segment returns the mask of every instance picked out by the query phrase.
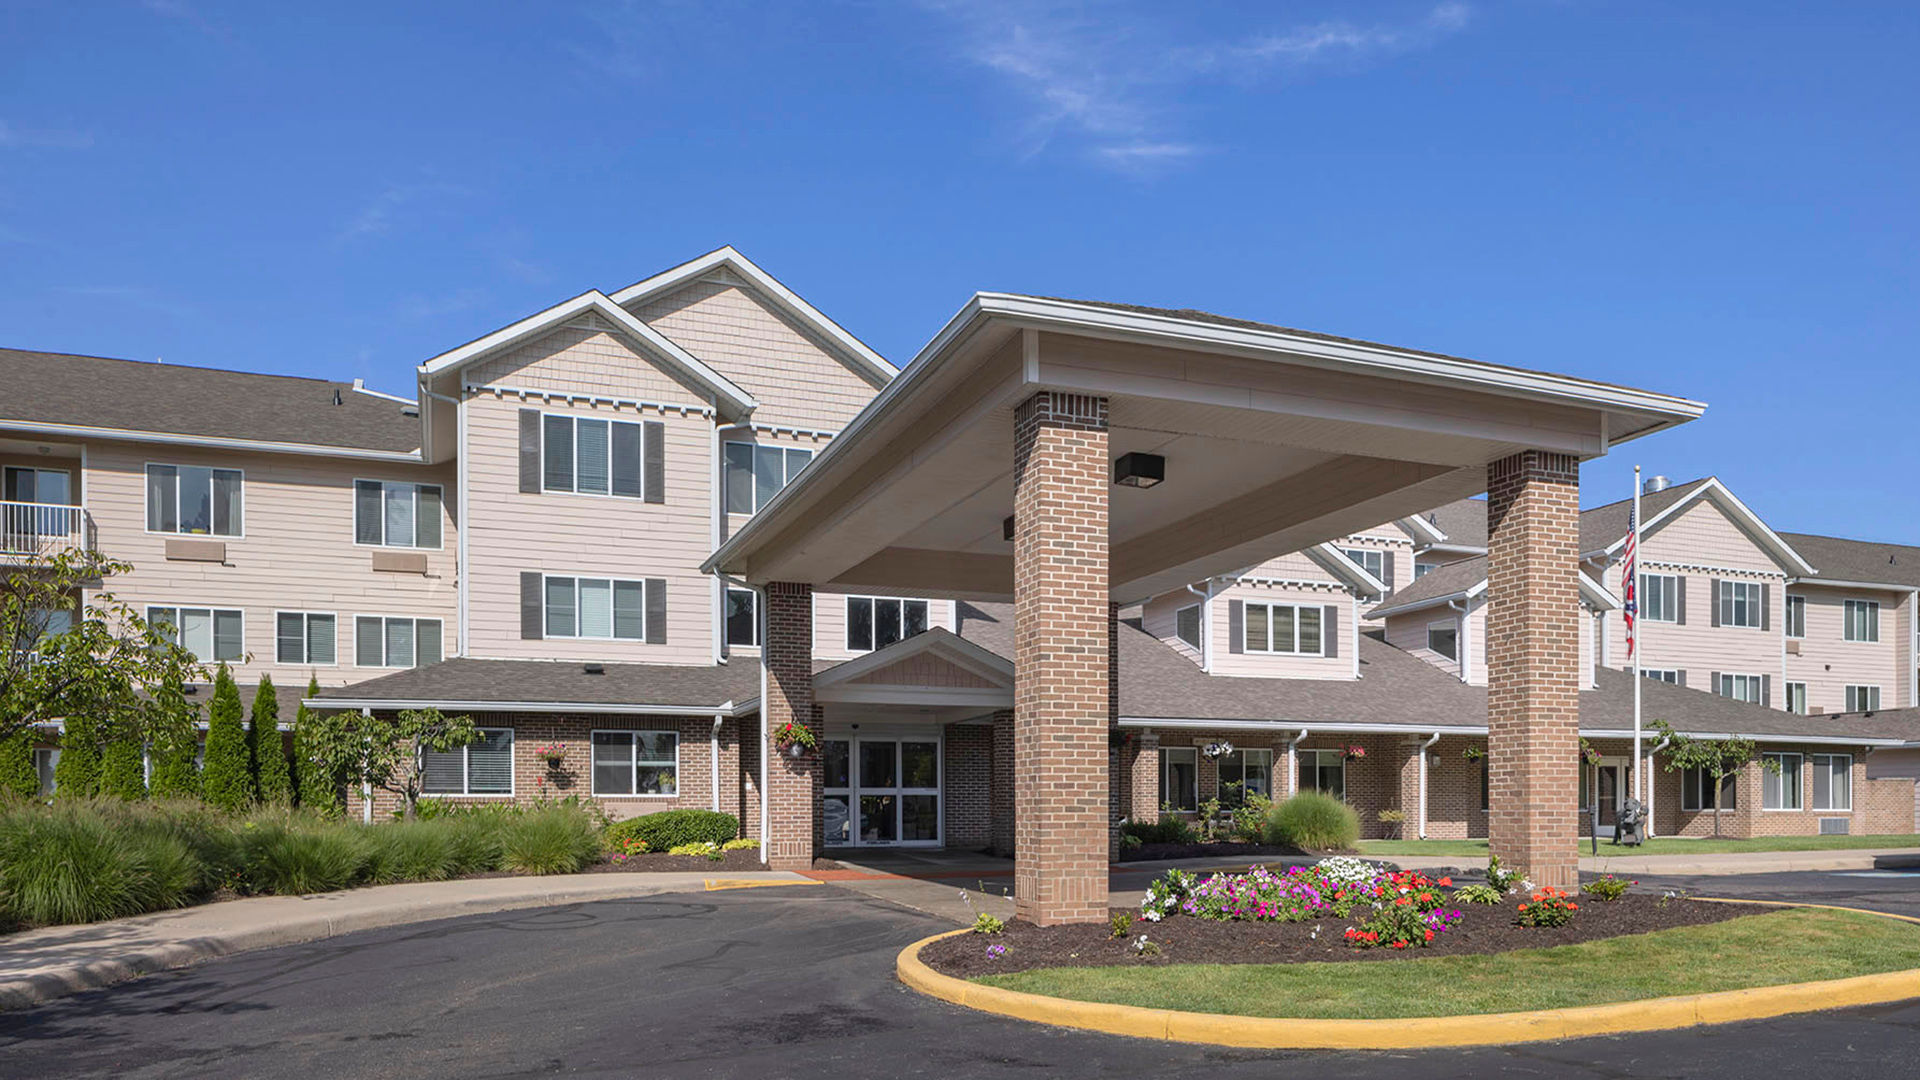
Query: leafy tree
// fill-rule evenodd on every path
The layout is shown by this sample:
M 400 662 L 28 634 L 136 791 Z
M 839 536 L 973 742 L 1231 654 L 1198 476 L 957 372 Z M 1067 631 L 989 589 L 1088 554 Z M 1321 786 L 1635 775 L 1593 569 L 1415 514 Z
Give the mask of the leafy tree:
M 153 763 L 149 793 L 156 798 L 187 798 L 199 795 L 199 775 L 195 760 L 197 751 L 196 712 L 187 701 L 180 683 L 169 680 L 156 689 L 148 702 L 146 727 Z
M 279 729 L 277 700 L 271 678 L 263 674 L 252 705 L 249 738 L 254 780 L 259 800 L 269 805 L 284 806 L 291 805 L 293 798 L 292 778 L 283 739 Z
M 129 801 L 144 799 L 147 793 L 143 756 L 144 737 L 139 713 L 126 713 L 113 717 L 105 726 L 105 742 L 102 758 L 101 793 Z
M 448 717 L 436 709 L 402 710 L 390 721 L 349 711 L 316 718 L 312 725 L 314 756 L 326 766 L 336 770 L 347 783 L 368 785 L 400 796 L 405 819 L 414 819 L 422 785 L 422 751 L 444 752 L 478 741 L 481 735 L 469 716 Z
M 310 681 L 307 692 L 296 712 L 293 736 L 293 762 L 299 805 L 330 815 L 341 813 L 343 780 L 337 766 L 323 759 L 315 728 L 322 718 L 306 705 L 306 700 L 318 695 L 319 685 L 315 676 Z
M 1724 777 L 1737 773 L 1758 756 L 1758 745 L 1752 740 L 1736 736 L 1722 739 L 1694 739 L 1678 733 L 1664 720 L 1656 720 L 1652 725 L 1655 732 L 1667 740 L 1665 771 L 1698 769 L 1712 777 L 1711 794 L 1714 838 L 1720 836 L 1720 794 Z M 1761 758 L 1762 766 L 1769 772 L 1777 774 L 1781 768 L 1777 759 Z
M 100 793 L 102 778 L 102 734 L 99 716 L 92 708 L 82 707 L 66 718 L 59 740 L 61 752 L 54 772 L 54 789 L 57 796 L 64 799 L 90 798 Z
M 37 797 L 39 790 L 39 776 L 33 760 L 34 732 L 24 730 L 0 739 L 0 799 L 11 797 L 30 799 Z
M 216 675 L 213 697 L 209 709 L 209 722 L 202 779 L 202 797 L 212 805 L 230 811 L 242 810 L 254 802 L 256 794 L 252 780 L 247 734 L 242 720 L 243 712 L 238 688 L 224 663 Z

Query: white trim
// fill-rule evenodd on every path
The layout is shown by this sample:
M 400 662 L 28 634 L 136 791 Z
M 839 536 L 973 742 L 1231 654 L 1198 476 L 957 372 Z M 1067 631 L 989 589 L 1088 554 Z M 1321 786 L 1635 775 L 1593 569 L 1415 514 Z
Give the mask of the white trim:
M 1880 631 L 1880 617 L 1882 605 L 1879 600 L 1868 600 L 1856 598 L 1844 598 L 1842 602 L 1843 627 L 1842 642 L 1849 644 L 1881 644 Z M 1864 605 L 1870 608 L 1870 620 L 1873 637 L 1851 637 L 1853 629 L 1851 611 L 1856 605 Z
M 1808 577 L 1789 577 L 1787 583 L 1791 585 L 1808 585 L 1838 588 L 1896 592 L 1912 594 L 1918 591 L 1913 585 L 1879 582 L 1870 582 Z
M 1453 618 L 1431 621 L 1426 624 L 1426 646 L 1429 651 L 1460 666 L 1463 682 L 1466 676 L 1466 667 L 1464 661 L 1464 655 L 1461 648 L 1462 626 L 1465 616 L 1457 612 Z M 1454 646 L 1456 655 L 1447 657 L 1432 646 L 1432 636 L 1435 628 L 1442 628 L 1452 632 L 1455 636 Z
M 441 540 L 434 548 L 428 548 L 416 545 L 397 545 L 386 543 L 370 544 L 359 541 L 357 487 L 361 482 L 382 484 L 381 536 L 386 537 L 386 525 L 384 510 L 387 485 L 406 485 L 415 489 L 414 498 L 415 529 L 416 539 L 419 527 L 419 488 L 432 487 L 440 492 L 442 510 L 445 510 L 445 485 L 439 482 L 400 480 L 355 476 L 350 481 L 348 489 L 350 497 L 350 529 L 353 545 L 358 548 L 403 551 L 428 551 L 441 552 L 445 550 L 444 523 L 440 531 Z
M 1434 523 L 1429 521 L 1421 514 L 1396 519 L 1396 524 L 1409 533 L 1422 533 L 1427 536 L 1429 546 L 1446 543 L 1450 537 Z M 1415 537 L 1415 545 L 1418 546 L 1418 539 Z
M 680 706 L 637 703 L 454 700 L 445 698 L 385 699 L 320 697 L 303 699 L 310 708 L 333 710 L 351 709 L 393 711 L 408 709 L 437 708 L 447 711 L 490 713 L 532 712 L 551 713 L 600 713 L 612 715 L 711 716 L 718 710 L 736 717 L 752 712 L 751 702 L 745 708 L 730 701 L 717 705 Z
M 768 497 L 768 505 L 787 487 L 792 485 L 818 454 L 816 449 L 803 446 L 791 446 L 777 441 L 765 443 L 753 440 L 721 439 L 720 445 L 718 493 L 722 510 L 729 518 L 752 518 L 764 507 L 759 500 L 759 473 L 756 460 L 748 470 L 753 486 L 750 499 L 756 509 L 745 511 L 732 511 L 728 505 L 728 476 L 727 447 L 743 446 L 754 450 L 752 457 L 757 458 L 758 449 L 764 447 L 781 450 L 783 455 L 782 473 L 784 482 Z M 808 462 L 791 477 L 786 477 L 784 453 L 790 449 L 808 454 Z
M 1248 655 L 1290 656 L 1309 658 L 1325 658 L 1327 654 L 1327 631 L 1324 607 L 1328 605 L 1293 602 L 1261 601 L 1243 601 L 1242 653 Z M 1293 610 L 1293 648 L 1284 650 L 1274 648 L 1271 611 L 1277 608 L 1287 608 Z M 1248 643 L 1246 631 L 1247 621 L 1254 606 L 1268 609 L 1267 648 L 1257 649 Z M 1318 646 L 1311 654 L 1299 647 L 1302 635 L 1300 614 L 1304 611 L 1315 612 Z
M 1791 757 L 1798 759 L 1799 763 L 1796 768 L 1795 801 L 1797 805 L 1792 806 L 1766 807 L 1767 779 L 1777 775 L 1762 767 L 1759 775 L 1760 803 L 1757 809 L 1763 813 L 1798 813 L 1807 811 L 1805 764 L 1806 754 L 1796 751 L 1764 751 L 1759 755 L 1763 759 L 1769 756 L 1782 758 Z M 1783 782 L 1781 788 L 1782 795 L 1787 790 Z M 1778 778 L 1784 781 L 1784 776 L 1779 774 Z
M 676 729 L 597 729 L 590 729 L 587 745 L 590 795 L 597 798 L 676 800 L 680 798 L 679 777 L 681 766 L 680 752 L 682 739 L 681 732 Z M 638 770 L 641 766 L 638 757 L 639 734 L 654 735 L 668 734 L 674 736 L 674 756 L 673 761 L 674 791 L 669 794 L 632 792 L 626 793 L 602 793 L 597 788 L 597 773 L 593 737 L 601 734 L 621 734 L 632 736 L 629 740 L 630 751 L 628 766 L 631 771 L 630 779 L 633 787 L 638 788 Z M 649 767 L 658 767 L 659 762 L 648 762 Z
M 352 380 L 351 388 L 356 392 L 397 403 L 417 406 L 419 403 L 417 398 L 409 398 L 373 389 L 365 385 L 363 378 L 357 377 Z
M 1014 665 L 1008 660 L 941 627 L 933 627 L 928 630 L 897 642 L 883 649 L 872 650 L 818 673 L 813 680 L 816 690 L 849 682 L 901 661 L 926 653 L 934 653 L 964 670 L 1011 689 L 1014 678 Z
M 1346 581 L 1349 586 L 1376 599 L 1383 597 L 1390 591 L 1390 583 L 1385 582 L 1347 555 L 1346 551 L 1329 542 L 1315 545 L 1303 552 L 1318 565 Z
M 437 616 L 399 615 L 364 612 L 356 612 L 349 617 L 353 628 L 352 644 L 353 662 L 350 666 L 365 670 L 405 671 L 416 670 L 425 665 L 419 664 L 419 642 L 416 624 L 414 631 L 414 664 L 405 666 L 388 665 L 384 663 L 377 665 L 363 665 L 359 663 L 358 644 L 358 623 L 361 618 L 381 620 L 381 655 L 383 662 L 386 656 L 384 630 L 386 621 L 391 620 L 432 621 L 441 624 L 441 661 L 447 660 L 448 654 L 444 638 L 445 619 Z
M 544 638 L 559 641 L 596 641 L 647 644 L 646 591 L 646 578 L 622 578 L 595 573 L 542 572 L 541 602 L 542 618 L 542 633 Z M 608 581 L 608 618 L 609 636 L 586 635 L 578 632 L 581 624 L 580 584 L 582 580 Z M 557 634 L 550 628 L 550 613 L 547 601 L 547 583 L 553 578 L 563 578 L 573 581 L 573 605 L 575 634 Z M 614 598 L 616 585 L 639 585 L 641 596 L 641 624 L 639 637 L 611 636 L 615 626 Z
M 924 598 L 862 594 L 848 594 L 843 597 L 845 608 L 843 651 L 860 655 L 882 652 L 904 642 L 923 635 L 937 628 L 932 623 L 932 600 Z M 878 602 L 888 600 L 897 601 L 900 605 L 900 637 L 884 646 L 869 645 L 865 648 L 859 648 L 851 644 L 852 626 L 851 605 L 860 599 L 874 605 L 870 619 L 873 641 L 878 639 Z M 906 605 L 912 603 L 924 604 L 927 610 L 926 629 L 911 635 L 906 633 Z
M 457 526 L 457 647 L 456 656 L 466 656 L 470 621 L 470 587 L 472 575 L 469 553 L 469 516 L 466 512 L 470 489 L 470 471 L 468 397 L 464 393 L 456 402 L 457 454 L 456 474 L 458 518 Z
M 249 517 L 245 468 L 232 466 L 189 464 L 148 459 L 144 461 L 140 476 L 143 532 L 147 535 L 154 536 L 226 541 L 246 540 L 246 525 Z M 242 527 L 240 533 L 222 534 L 213 532 L 211 518 L 208 533 L 156 530 L 151 528 L 150 485 L 149 470 L 155 466 L 175 469 L 176 522 L 181 518 L 180 478 L 179 470 L 183 468 L 204 468 L 210 471 L 209 492 L 209 515 L 214 512 L 211 472 L 240 473 Z
M 420 465 L 424 459 L 419 451 L 391 451 L 262 440 L 197 435 L 6 419 L 0 421 L 0 431 L 66 436 L 83 439 L 129 441 L 318 456 L 339 457 Z
M 1843 707 L 1850 696 L 1857 700 L 1860 695 L 1849 691 L 1872 691 L 1871 696 L 1875 702 L 1881 701 L 1884 697 L 1882 684 L 1846 683 L 1843 687 Z M 1840 711 L 1846 714 L 1851 714 L 1884 711 L 1878 704 L 1863 708 L 1844 708 Z
M 464 383 L 462 388 L 466 393 L 477 396 L 490 395 L 498 401 L 511 396 L 523 402 L 537 397 L 542 404 L 551 405 L 556 399 L 569 408 L 581 404 L 591 407 L 603 405 L 643 412 L 650 409 L 666 415 L 714 417 L 716 410 L 709 406 L 656 402 L 651 400 L 620 398 L 570 391 L 529 388 L 491 384 Z
M 272 616 L 273 662 L 275 666 L 290 667 L 329 668 L 342 666 L 339 655 L 341 634 L 340 617 L 338 611 L 330 611 L 303 609 L 273 609 Z M 316 663 L 304 657 L 310 657 L 310 628 L 306 618 L 315 615 L 329 616 L 334 619 L 334 662 L 330 664 Z M 280 660 L 278 652 L 279 638 L 278 629 L 280 616 L 288 614 L 302 616 L 302 637 L 303 657 L 301 661 L 291 663 Z
M 957 688 L 886 685 L 840 685 L 814 691 L 815 702 L 862 704 L 886 704 L 933 707 L 946 706 L 1003 709 L 1013 705 L 1013 690 L 1009 688 Z
M 1402 602 L 1390 603 L 1374 610 L 1371 614 L 1372 618 L 1383 619 L 1428 609 L 1437 606 L 1472 601 L 1485 593 L 1489 584 L 1484 576 L 1478 581 L 1464 589 L 1441 595 Z
M 1814 796 L 1810 794 L 1806 801 L 1808 810 L 1817 813 L 1853 813 L 1855 809 L 1852 804 L 1853 784 L 1852 772 L 1854 755 L 1850 753 L 1818 753 L 1807 755 L 1802 768 L 1810 766 L 1815 758 L 1845 758 L 1847 763 L 1846 771 L 1847 781 L 1847 797 L 1845 806 L 1830 806 L 1822 807 L 1815 804 Z M 1812 777 L 1810 773 L 1806 778 L 1808 787 L 1812 787 Z M 1829 781 L 1829 799 L 1832 795 L 1832 785 Z
M 1433 725 L 1382 723 L 1372 724 L 1303 722 L 1296 720 L 1249 720 L 1121 716 L 1118 722 L 1121 727 L 1214 729 L 1319 734 L 1429 734 L 1437 731 L 1444 734 L 1478 736 L 1487 735 L 1486 725 Z M 1676 731 L 1680 735 L 1696 740 L 1711 741 L 1741 738 L 1763 743 L 1897 748 L 1914 744 L 1902 739 L 1847 736 Z M 1632 729 L 1583 729 L 1577 733 L 1587 738 L 1631 739 Z
M 645 420 L 616 418 L 544 407 L 535 410 L 540 420 L 537 446 L 539 454 L 539 494 L 561 494 L 579 497 L 622 500 L 627 503 L 644 503 L 646 494 Z M 580 462 L 579 439 L 579 424 L 581 420 L 597 421 L 607 424 L 607 467 L 608 490 L 604 492 L 579 491 Z M 622 424 L 639 429 L 640 448 L 639 473 L 640 493 L 632 495 L 615 493 L 613 489 L 613 445 L 612 432 L 614 424 Z M 571 451 L 571 488 L 548 487 L 546 464 L 547 435 L 546 420 L 549 416 L 560 417 L 569 420 Z

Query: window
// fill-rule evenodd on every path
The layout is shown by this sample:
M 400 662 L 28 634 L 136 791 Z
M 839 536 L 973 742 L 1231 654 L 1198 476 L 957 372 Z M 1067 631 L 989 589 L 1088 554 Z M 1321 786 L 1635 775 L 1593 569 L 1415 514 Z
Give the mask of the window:
M 356 666 L 401 668 L 421 667 L 440 662 L 442 658 L 442 620 L 401 617 L 360 616 L 355 619 Z
M 1198 807 L 1198 760 L 1196 747 L 1162 747 L 1161 794 L 1162 805 L 1178 811 L 1195 811 Z
M 1757 704 L 1762 702 L 1763 684 L 1762 677 L 1757 675 L 1720 674 L 1716 691 L 1718 695 L 1740 701 Z
M 1719 585 L 1720 622 L 1722 626 L 1731 627 L 1758 628 L 1763 626 L 1765 618 L 1764 589 L 1760 583 L 1723 581 Z
M 1201 605 L 1195 604 L 1177 610 L 1175 620 L 1175 634 L 1179 639 L 1197 650 L 1202 647 L 1201 624 Z
M 61 753 L 58 747 L 40 747 L 33 750 L 32 755 L 38 783 L 38 794 L 42 797 L 49 796 L 55 793 L 56 782 L 55 777 Z
M 788 484 L 792 482 L 813 457 L 811 449 L 728 441 L 724 446 L 726 501 L 728 513 L 751 514 L 762 508 Z
M 1683 810 L 1692 811 L 1710 810 L 1715 808 L 1713 776 L 1710 771 L 1698 768 L 1688 768 L 1681 771 L 1682 803 Z M 1720 779 L 1718 809 L 1737 809 L 1737 793 L 1736 776 L 1730 773 Z
M 1641 619 L 1653 622 L 1674 623 L 1679 622 L 1679 578 L 1673 575 L 1641 574 L 1640 595 L 1637 599 Z
M 1844 605 L 1844 640 L 1851 642 L 1879 642 L 1879 603 L 1875 601 L 1845 600 Z
M 756 595 L 750 590 L 728 588 L 725 592 L 725 622 L 726 644 L 730 646 L 754 646 L 758 645 Z
M 1246 604 L 1245 609 L 1244 645 L 1247 652 L 1318 655 L 1323 653 L 1321 627 L 1322 609 L 1317 606 Z
M 678 734 L 671 731 L 594 731 L 592 735 L 592 775 L 593 795 L 600 796 L 672 796 L 677 793 L 677 762 Z
M 575 638 L 644 641 L 645 585 L 643 581 L 549 576 L 544 578 L 545 635 L 550 638 Z
M 1785 600 L 1786 635 L 1791 638 L 1802 638 L 1806 637 L 1805 622 L 1805 596 L 1788 595 Z
M 559 414 L 542 414 L 542 490 L 641 499 L 643 428 L 641 422 L 600 419 Z
M 355 485 L 355 543 L 362 545 L 438 549 L 441 545 L 441 518 L 442 490 L 440 486 L 398 482 L 356 480 Z
M 238 610 L 160 606 L 150 606 L 147 610 L 147 622 L 163 637 L 186 649 L 202 662 L 241 661 L 244 653 L 243 613 Z
M 468 745 L 443 752 L 425 751 L 422 755 L 422 792 L 429 795 L 478 796 L 513 794 L 513 759 L 514 731 L 510 728 L 480 728 L 478 740 Z
M 1804 715 L 1808 713 L 1807 684 L 1803 682 L 1787 682 L 1785 686 L 1785 707 L 1788 712 Z
M 1344 752 L 1339 750 L 1307 750 L 1299 752 L 1299 771 L 1298 782 L 1300 791 L 1316 791 L 1344 800 Z
M 195 466 L 153 465 L 146 466 L 147 531 L 157 533 L 237 537 L 243 534 L 242 501 L 242 471 Z
M 276 661 L 281 664 L 313 665 L 330 666 L 336 663 L 336 616 L 330 613 L 278 612 L 276 616 Z
M 1350 559 L 1376 578 L 1391 586 L 1391 582 L 1385 580 L 1385 552 L 1378 549 L 1343 549 L 1343 553 Z
M 1248 796 L 1256 795 L 1271 798 L 1272 749 L 1237 749 L 1219 759 L 1219 797 L 1223 806 L 1230 809 L 1244 805 Z
M 1880 710 L 1880 687 L 1876 685 L 1847 685 L 1845 689 L 1845 712 L 1868 712 Z
M 1437 564 L 1416 562 L 1414 566 L 1414 580 L 1418 580 L 1426 574 L 1437 568 Z
M 1429 624 L 1427 631 L 1427 648 L 1432 651 L 1449 660 L 1458 660 L 1458 626 L 1453 620 Z
M 928 628 L 928 601 L 889 598 L 849 597 L 847 601 L 847 625 L 846 646 L 849 651 L 870 651 L 880 649 L 923 632 Z
M 1679 684 L 1679 672 L 1675 669 L 1642 669 L 1641 673 L 1643 677 L 1675 685 Z
M 1812 789 L 1812 810 L 1851 811 L 1851 778 L 1852 756 L 1845 754 L 1812 754 L 1810 758 Z
M 1802 806 L 1801 764 L 1802 756 L 1797 753 L 1768 753 L 1762 755 L 1764 762 L 1777 762 L 1778 772 L 1771 768 L 1762 769 L 1763 810 L 1799 810 Z

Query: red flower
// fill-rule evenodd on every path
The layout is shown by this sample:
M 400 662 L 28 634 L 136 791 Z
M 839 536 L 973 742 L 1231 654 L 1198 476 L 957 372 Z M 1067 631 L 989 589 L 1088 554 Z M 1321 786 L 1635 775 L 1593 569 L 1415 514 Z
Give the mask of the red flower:
M 1429 930 L 1425 931 L 1425 940 L 1430 941 L 1434 940 L 1435 934 L 1430 928 Z
M 1444 877 L 1440 879 L 1440 887 L 1444 889 L 1449 889 L 1453 888 L 1453 879 L 1449 877 Z

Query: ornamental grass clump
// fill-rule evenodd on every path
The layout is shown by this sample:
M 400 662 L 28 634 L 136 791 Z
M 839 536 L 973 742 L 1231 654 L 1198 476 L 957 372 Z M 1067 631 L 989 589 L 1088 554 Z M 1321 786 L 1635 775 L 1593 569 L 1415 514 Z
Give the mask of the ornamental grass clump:
M 365 881 L 374 884 L 417 881 L 441 881 L 467 871 L 460 866 L 460 854 L 453 818 L 443 821 L 401 821 L 365 830 L 368 850 L 365 868 Z
M 1318 851 L 1351 849 L 1358 839 L 1360 828 L 1357 813 L 1343 801 L 1318 792 L 1302 792 L 1274 806 L 1268 817 L 1267 840 L 1271 843 Z
M 598 859 L 603 847 L 590 816 L 576 807 L 560 805 L 524 814 L 501 818 L 497 823 L 502 868 L 522 873 L 541 875 L 577 872 Z
M 326 823 L 284 815 L 262 815 L 242 825 L 244 860 L 240 884 L 246 892 L 277 895 L 301 895 L 342 890 L 362 882 L 369 864 L 372 845 L 363 827 L 344 823 Z
M 1549 928 L 1564 926 L 1571 922 L 1575 912 L 1579 911 L 1579 905 L 1571 901 L 1565 891 L 1550 886 L 1532 893 L 1529 901 L 1518 905 L 1516 921 L 1520 926 Z
M 140 827 L 123 814 L 91 801 L 11 808 L 0 816 L 0 920 L 33 925 L 92 922 L 185 905 L 199 899 L 207 890 L 205 867 L 189 846 L 165 828 Z

